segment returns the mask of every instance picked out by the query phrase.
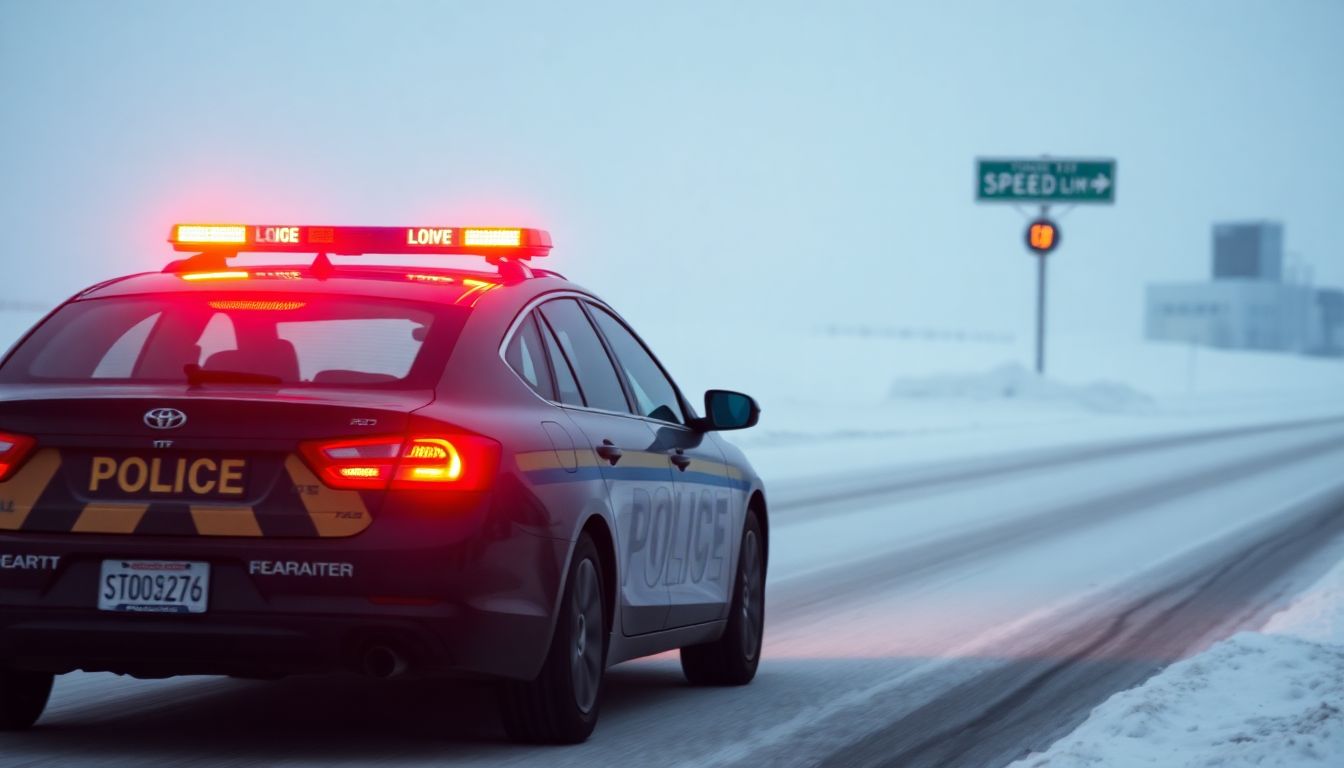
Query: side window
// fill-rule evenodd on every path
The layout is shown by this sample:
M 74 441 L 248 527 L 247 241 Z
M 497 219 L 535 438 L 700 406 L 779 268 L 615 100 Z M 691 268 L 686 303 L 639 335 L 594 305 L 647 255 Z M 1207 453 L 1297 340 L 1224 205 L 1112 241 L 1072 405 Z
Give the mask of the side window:
M 613 350 L 635 398 L 638 411 L 642 416 L 683 425 L 684 418 L 675 388 L 639 340 L 619 321 L 603 308 L 590 304 L 596 323 Z
M 585 404 L 583 397 L 568 361 L 565 357 L 554 335 L 541 317 L 535 317 L 541 330 L 551 368 L 554 373 L 559 402 L 569 405 L 581 406 Z
M 551 380 L 542 340 L 533 316 L 529 314 L 518 327 L 505 351 L 505 358 L 510 367 L 539 395 L 548 400 L 556 400 Z
M 629 407 L 612 362 L 592 325 L 577 302 L 571 299 L 558 299 L 541 304 L 540 311 L 554 332 L 565 355 L 570 362 L 589 407 L 624 413 L 629 413 Z

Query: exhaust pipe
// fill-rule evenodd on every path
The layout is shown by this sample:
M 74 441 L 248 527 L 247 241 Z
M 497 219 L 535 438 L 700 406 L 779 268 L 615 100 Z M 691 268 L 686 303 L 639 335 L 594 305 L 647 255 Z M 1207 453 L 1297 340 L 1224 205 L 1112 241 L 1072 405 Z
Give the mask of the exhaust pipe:
M 363 656 L 363 671 L 369 676 L 380 679 L 388 679 L 398 677 L 405 673 L 408 667 L 406 659 L 394 649 L 384 645 L 371 645 L 365 652 Z

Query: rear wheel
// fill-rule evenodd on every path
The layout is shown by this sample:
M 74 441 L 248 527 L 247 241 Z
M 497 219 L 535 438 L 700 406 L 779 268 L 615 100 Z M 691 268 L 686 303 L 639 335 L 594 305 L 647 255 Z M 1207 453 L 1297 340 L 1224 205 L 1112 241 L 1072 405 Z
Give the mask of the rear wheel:
M 502 717 L 506 732 L 515 742 L 579 744 L 590 736 L 597 722 L 605 666 L 607 639 L 603 593 L 603 571 L 596 547 L 590 537 L 585 534 L 579 540 L 572 559 L 551 647 L 539 677 L 529 683 L 507 682 L 502 691 Z
M 0 731 L 14 731 L 27 730 L 37 721 L 45 709 L 53 685 L 54 675 L 47 673 L 20 671 L 0 669 Z
M 722 637 L 714 642 L 682 648 L 680 653 L 683 672 L 690 683 L 697 685 L 745 685 L 754 678 L 758 666 L 763 637 L 765 585 L 765 542 L 756 512 L 749 509 L 744 528 L 728 624 Z

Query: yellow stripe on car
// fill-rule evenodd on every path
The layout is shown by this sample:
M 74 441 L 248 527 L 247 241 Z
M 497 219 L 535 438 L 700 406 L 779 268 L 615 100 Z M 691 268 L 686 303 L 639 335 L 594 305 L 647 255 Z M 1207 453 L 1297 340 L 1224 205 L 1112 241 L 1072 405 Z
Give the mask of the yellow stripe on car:
M 72 532 L 83 533 L 104 533 L 127 534 L 134 532 L 148 510 L 148 504 L 89 503 L 85 506 L 72 527 Z
M 224 536 L 257 537 L 263 536 L 255 511 L 251 506 L 191 505 L 190 512 L 198 534 L 205 536 Z

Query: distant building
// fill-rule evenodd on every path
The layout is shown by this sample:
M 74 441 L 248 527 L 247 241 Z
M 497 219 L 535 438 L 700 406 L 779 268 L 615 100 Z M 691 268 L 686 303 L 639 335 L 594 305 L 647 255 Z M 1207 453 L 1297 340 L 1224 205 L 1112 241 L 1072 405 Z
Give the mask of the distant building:
M 1309 351 L 1318 354 L 1339 356 L 1344 354 L 1344 289 L 1319 289 L 1315 292 L 1316 304 L 1314 311 L 1315 316 L 1313 325 L 1319 331 L 1313 342 Z
M 1185 284 L 1148 285 L 1146 325 L 1146 335 L 1148 339 L 1184 342 L 1229 349 L 1305 352 L 1311 348 L 1313 290 L 1307 287 L 1267 281 L 1237 279 Z
M 1276 222 L 1263 221 L 1214 224 L 1213 229 L 1213 276 L 1215 280 L 1244 278 L 1256 280 L 1281 281 L 1283 273 L 1283 225 Z
M 1276 222 L 1263 221 L 1214 224 L 1212 281 L 1147 286 L 1145 330 L 1146 338 L 1224 348 L 1334 355 L 1344 355 L 1344 290 L 1322 289 L 1283 281 L 1283 225 Z

